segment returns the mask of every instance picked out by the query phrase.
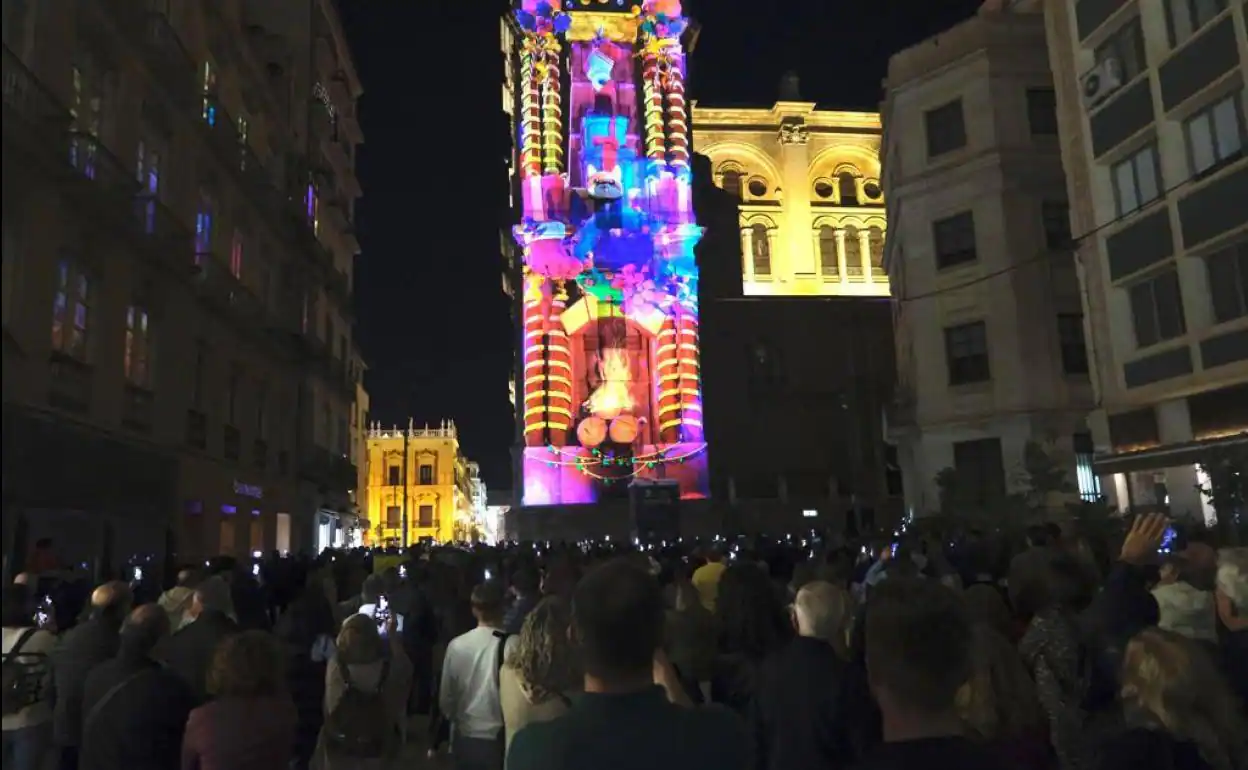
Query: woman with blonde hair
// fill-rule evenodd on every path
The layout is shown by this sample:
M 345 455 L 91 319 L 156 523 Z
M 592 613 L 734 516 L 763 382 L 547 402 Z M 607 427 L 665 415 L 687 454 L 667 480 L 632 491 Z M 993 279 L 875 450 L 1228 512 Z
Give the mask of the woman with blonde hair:
M 571 697 L 582 688 L 582 678 L 569 637 L 571 613 L 569 604 L 559 596 L 548 596 L 541 600 L 525 618 L 521 632 L 508 643 L 505 662 L 499 674 L 499 691 L 507 747 L 518 730 L 531 723 L 550 721 L 566 712 L 571 705 Z
M 1054 764 L 1049 744 L 1045 714 L 1041 708 L 1034 683 L 1016 650 L 1000 630 L 981 620 L 975 624 L 973 643 L 975 652 L 972 676 L 958 693 L 955 706 L 969 736 L 989 746 L 1003 765 L 1023 770 L 1046 770 Z
M 1128 729 L 1109 743 L 1101 756 L 1101 768 L 1130 768 L 1137 770 L 1243 770 L 1248 767 L 1248 727 L 1237 701 L 1209 654 L 1202 647 L 1177 633 L 1151 627 L 1138 634 L 1127 644 L 1123 664 L 1121 693 Z

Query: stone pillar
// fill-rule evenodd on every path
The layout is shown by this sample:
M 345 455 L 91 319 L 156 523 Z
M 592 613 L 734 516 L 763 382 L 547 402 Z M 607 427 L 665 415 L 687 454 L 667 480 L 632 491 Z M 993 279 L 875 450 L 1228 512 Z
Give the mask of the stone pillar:
M 866 228 L 859 228 L 858 233 L 860 246 L 859 251 L 860 262 L 864 277 L 870 283 L 872 271 L 871 269 L 870 240 L 869 230 Z
M 848 273 L 847 268 L 845 240 L 846 236 L 845 231 L 839 227 L 835 230 L 836 250 L 839 276 L 842 283 L 846 281 Z
M 753 231 L 752 227 L 747 225 L 742 228 L 742 252 L 743 256 L 742 273 L 744 282 L 751 282 L 754 280 L 753 269 Z
M 785 126 L 780 135 L 780 160 L 781 186 L 784 191 L 783 212 L 783 227 L 787 233 L 797 234 L 810 229 L 812 219 L 809 188 L 809 133 L 801 118 L 785 118 L 798 121 Z M 782 258 L 777 248 L 773 250 L 772 273 L 776 280 L 788 280 L 797 275 L 814 275 L 817 271 L 817 262 L 809 240 L 798 237 L 785 239 L 785 244 L 772 244 L 782 246 L 785 253 Z

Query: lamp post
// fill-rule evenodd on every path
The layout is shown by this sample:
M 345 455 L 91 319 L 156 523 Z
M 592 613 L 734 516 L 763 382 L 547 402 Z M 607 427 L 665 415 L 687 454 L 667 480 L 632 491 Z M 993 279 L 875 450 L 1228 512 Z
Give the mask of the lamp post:
M 402 509 L 402 531 L 400 539 L 401 547 L 406 549 L 409 544 L 408 489 L 409 441 L 412 429 L 412 421 L 409 416 L 409 426 L 404 433 L 403 442 L 402 477 L 403 490 Z

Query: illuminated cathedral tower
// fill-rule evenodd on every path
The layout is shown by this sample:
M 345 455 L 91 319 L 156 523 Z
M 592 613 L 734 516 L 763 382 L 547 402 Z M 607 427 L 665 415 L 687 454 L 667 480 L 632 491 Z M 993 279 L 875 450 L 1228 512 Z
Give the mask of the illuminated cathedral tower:
M 522 426 L 522 505 L 593 503 L 636 478 L 677 481 L 684 499 L 707 497 L 707 479 L 699 365 L 698 274 L 692 249 L 703 232 L 695 223 L 691 201 L 688 124 L 681 36 L 686 27 L 679 0 L 649 0 L 637 6 L 630 0 L 521 0 L 514 11 L 512 116 L 517 135 L 515 172 L 519 194 L 515 237 L 523 256 L 521 299 L 523 329 L 517 410 Z

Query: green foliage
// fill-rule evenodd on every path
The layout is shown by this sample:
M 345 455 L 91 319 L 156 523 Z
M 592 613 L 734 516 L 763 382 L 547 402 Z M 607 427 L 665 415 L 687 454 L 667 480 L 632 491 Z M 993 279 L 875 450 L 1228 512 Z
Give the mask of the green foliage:
M 1047 510 L 1052 504 L 1054 495 L 1067 495 L 1077 492 L 1076 486 L 1070 481 L 1068 471 L 1064 464 L 1057 459 L 1056 452 L 1034 441 L 1029 441 L 1024 446 L 1023 459 L 1019 481 L 1026 490 L 1022 493 L 1028 507 L 1035 511 Z

